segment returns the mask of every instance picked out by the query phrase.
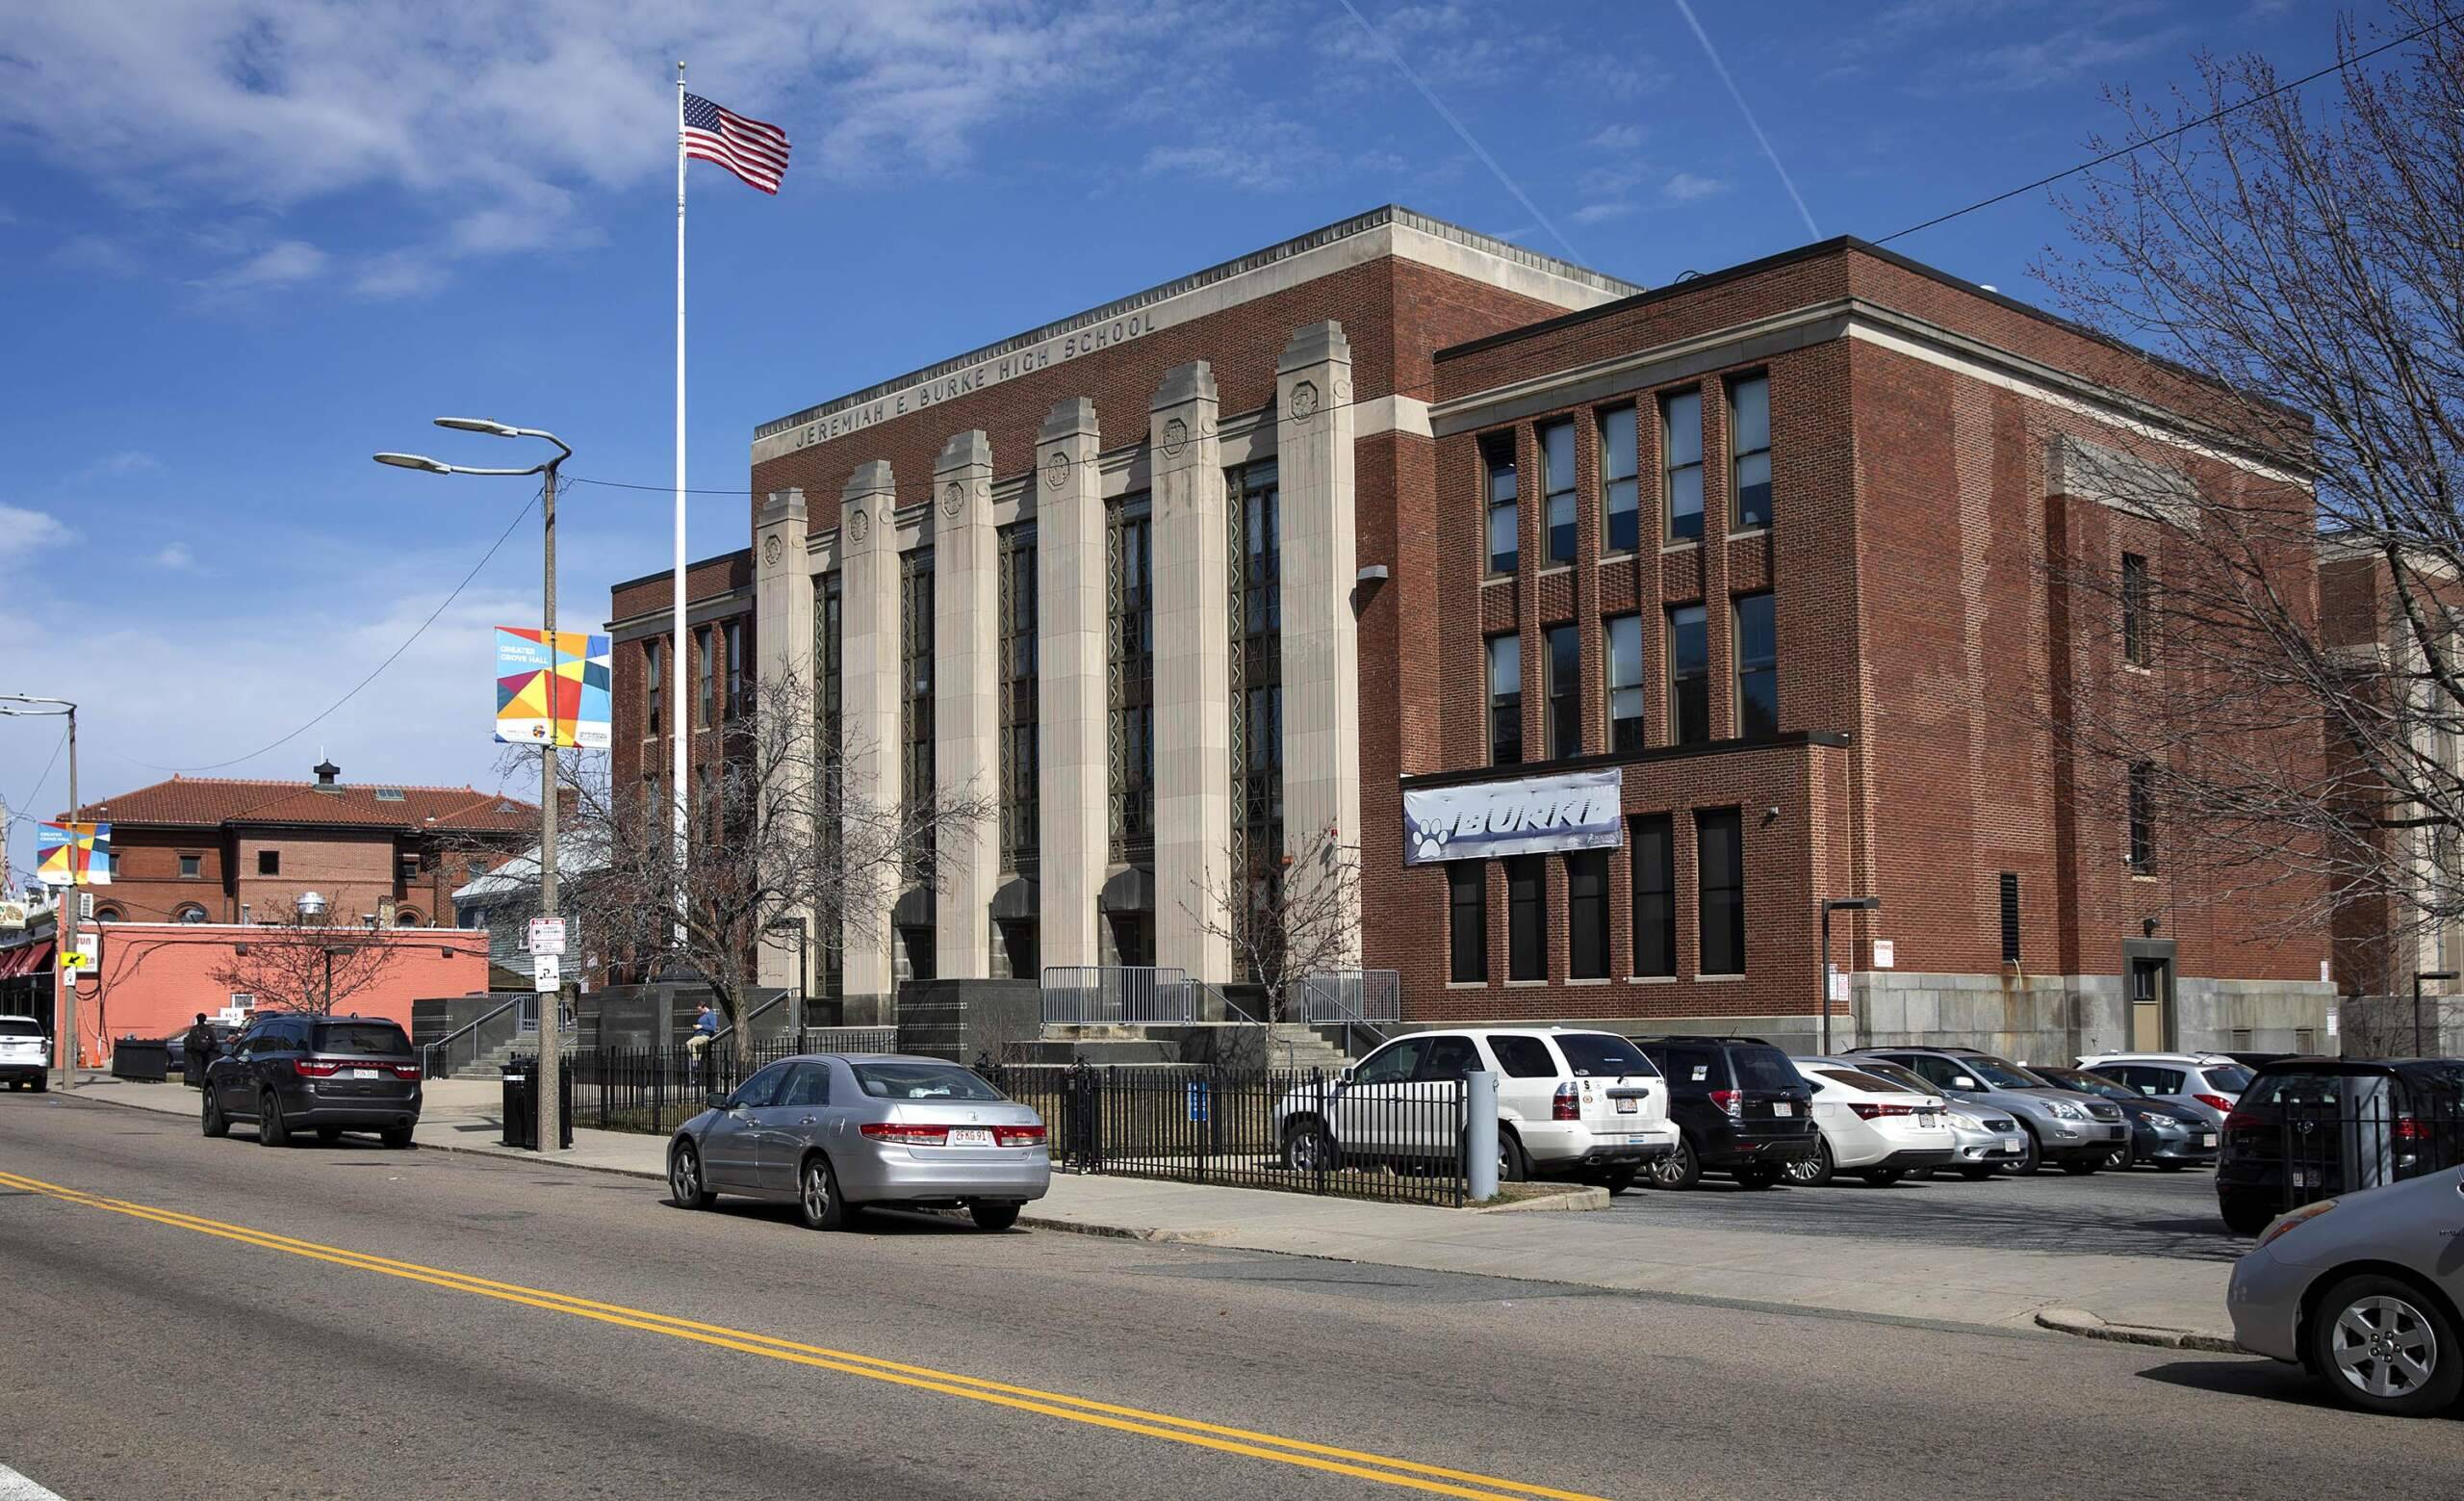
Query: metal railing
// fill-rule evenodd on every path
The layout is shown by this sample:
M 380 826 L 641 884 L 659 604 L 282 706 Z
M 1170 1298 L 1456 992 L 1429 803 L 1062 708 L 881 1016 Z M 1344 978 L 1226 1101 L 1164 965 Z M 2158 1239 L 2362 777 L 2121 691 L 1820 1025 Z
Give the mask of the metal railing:
M 1046 1124 L 1054 1166 L 1060 1171 L 1460 1206 L 1468 1194 L 1466 1086 L 1458 1079 L 1358 1087 L 1322 1071 L 1003 1065 L 984 1056 L 975 1067 L 988 1082 L 1037 1110 Z
M 753 1008 L 737 1022 L 732 1022 L 723 1025 L 711 1035 L 711 1046 L 715 1047 L 720 1041 L 731 1039 L 740 1024 L 753 1022 L 775 1008 L 787 1002 L 791 997 L 791 993 L 784 991 Z
M 1197 997 L 1186 971 L 1172 967 L 1049 967 L 1042 971 L 1042 1022 L 1047 1024 L 1107 1024 L 1187 1023 L 1194 1021 Z
M 1384 1044 L 1390 1034 L 1382 1028 L 1400 1022 L 1401 986 L 1398 970 L 1361 970 L 1319 972 L 1305 976 L 1298 984 L 1300 1020 L 1311 1025 L 1340 1025 L 1344 1031 L 1344 1052 L 1353 1054 L 1353 1031 L 1365 1032 L 1374 1046 Z
M 428 1078 L 449 1077 L 458 1064 L 454 1049 L 467 1044 L 469 1056 L 466 1061 L 474 1062 L 493 1048 L 517 1037 L 518 1021 L 500 1026 L 501 1036 L 482 1042 L 479 1030 L 510 1014 L 515 1014 L 530 997 L 526 996 L 516 996 L 422 1049 L 423 1074 Z
M 858 1053 L 894 1053 L 898 1052 L 898 1029 L 894 1026 L 830 1026 L 805 1028 L 799 1051 L 807 1052 Z

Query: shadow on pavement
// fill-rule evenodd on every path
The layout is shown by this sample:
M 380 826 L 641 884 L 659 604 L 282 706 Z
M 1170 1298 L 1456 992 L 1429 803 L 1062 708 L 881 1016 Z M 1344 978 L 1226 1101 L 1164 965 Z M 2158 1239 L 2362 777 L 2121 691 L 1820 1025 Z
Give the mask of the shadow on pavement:
M 2249 1397 L 2329 1413 L 2346 1414 L 2364 1421 L 2402 1424 L 2421 1419 L 2380 1418 L 2349 1412 L 2327 1394 L 2321 1384 L 2298 1366 L 2257 1357 L 2171 1361 L 2139 1372 L 2142 1379 L 2176 1386 L 2223 1395 Z M 2464 1409 L 2451 1409 L 2430 1421 L 2464 1423 Z

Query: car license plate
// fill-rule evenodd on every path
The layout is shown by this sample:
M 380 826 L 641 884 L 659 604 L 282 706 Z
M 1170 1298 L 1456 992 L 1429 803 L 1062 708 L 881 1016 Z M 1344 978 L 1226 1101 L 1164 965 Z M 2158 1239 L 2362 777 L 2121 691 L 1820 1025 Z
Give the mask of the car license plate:
M 353 1069 L 348 1072 L 348 1077 L 355 1079 L 365 1079 L 372 1080 L 378 1077 L 378 1072 L 373 1069 Z
M 954 1128 L 948 1132 L 948 1140 L 951 1146 L 989 1147 L 994 1145 L 993 1133 L 988 1128 Z
M 1791 1117 L 1795 1115 L 1795 1106 L 1793 1102 L 1782 1101 L 1774 1104 L 1773 1111 L 1775 1117 Z
M 2293 1185 L 2297 1188 L 2307 1188 L 2318 1186 L 2318 1174 L 2304 1170 L 2297 1170 L 2292 1174 Z
M 2216 1147 L 2219 1143 L 2218 1135 L 2214 1133 L 2205 1133 L 2200 1138 L 2200 1144 L 2204 1147 Z
M 1629 1098 L 1621 1098 L 1616 1100 L 1617 1112 L 1621 1114 L 1638 1114 L 1638 1100 Z

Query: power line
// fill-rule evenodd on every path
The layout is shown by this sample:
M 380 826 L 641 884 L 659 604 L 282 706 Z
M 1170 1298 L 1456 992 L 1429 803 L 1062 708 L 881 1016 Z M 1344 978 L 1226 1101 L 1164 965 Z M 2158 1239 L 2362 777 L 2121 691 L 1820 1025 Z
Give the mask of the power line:
M 38 815 L 30 815 L 22 810 L 38 806 L 43 790 L 66 742 L 67 733 L 64 727 L 61 738 L 56 743 L 51 757 L 27 799 L 7 805 L 7 823 L 44 821 Z
M 2100 156 L 1872 241 L 1881 246 L 2044 187 L 2221 119 L 2231 114 L 2302 87 L 2338 71 L 2417 39 L 2439 28 L 2451 26 L 2464 17 L 2444 16 L 2439 19 L 2348 59 L 2343 58 L 2313 72 L 2166 131 L 2108 152 Z
M 319 724 L 348 703 L 402 656 L 451 605 L 488 564 L 538 503 L 543 492 L 534 492 L 493 544 L 447 596 L 398 647 L 347 691 L 323 710 L 279 738 L 250 753 L 218 763 L 188 766 L 163 765 L 112 752 L 118 759 L 150 770 L 174 773 L 213 771 L 234 766 L 278 748 Z

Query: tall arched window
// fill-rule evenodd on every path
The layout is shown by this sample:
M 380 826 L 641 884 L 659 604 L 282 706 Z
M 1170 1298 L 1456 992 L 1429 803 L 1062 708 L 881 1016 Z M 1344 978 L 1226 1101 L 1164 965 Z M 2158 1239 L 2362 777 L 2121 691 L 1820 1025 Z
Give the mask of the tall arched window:
M 398 906 L 395 910 L 394 925 L 398 928 L 417 928 L 425 925 L 422 917 L 415 909 Z
M 193 903 L 188 903 L 180 906 L 173 914 L 173 920 L 182 923 L 203 924 L 208 920 L 208 913 L 203 906 Z

